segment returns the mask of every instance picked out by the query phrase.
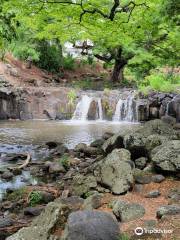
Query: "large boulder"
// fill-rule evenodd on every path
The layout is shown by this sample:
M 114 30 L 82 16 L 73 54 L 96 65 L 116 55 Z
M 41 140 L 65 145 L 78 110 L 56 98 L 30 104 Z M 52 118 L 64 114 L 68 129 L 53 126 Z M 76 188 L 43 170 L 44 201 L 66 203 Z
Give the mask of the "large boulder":
M 104 185 L 108 187 L 113 193 L 117 194 L 121 194 L 126 192 L 132 187 L 133 181 L 133 174 L 132 167 L 131 156 L 129 151 L 125 149 L 114 149 L 113 152 L 108 155 L 105 159 L 100 162 L 96 172 L 95 173 L 102 185 Z
M 180 214 L 180 206 L 176 204 L 172 204 L 174 205 L 168 205 L 159 207 L 156 213 L 157 217 L 160 218 L 164 216 L 165 215 L 173 215 Z
M 6 239 L 9 240 L 21 240 L 19 239 L 26 240 L 44 240 L 55 239 L 54 235 L 53 237 L 54 230 L 57 224 L 59 225 L 57 226 L 64 228 L 65 222 L 70 212 L 70 211 L 69 207 L 60 203 L 52 202 L 50 203 L 49 203 L 45 209 L 46 210 L 41 213 L 41 215 L 36 218 L 29 227 L 21 228 L 18 232 L 11 236 Z
M 144 127 L 134 132 L 127 134 L 124 138 L 124 145 L 132 154 L 132 158 L 135 159 L 140 157 L 149 155 L 149 153 L 152 149 L 166 141 L 172 139 L 178 139 L 177 133 L 175 131 L 172 126 L 168 124 L 163 122 L 162 120 L 156 119 L 145 123 Z
M 119 238 L 119 226 L 117 221 L 108 213 L 96 211 L 78 211 L 73 213 L 69 216 L 67 225 L 62 240 L 118 240 Z
M 160 146 L 159 146 L 152 150 L 151 157 L 152 161 L 156 168 L 164 171 L 173 172 L 179 172 L 180 168 L 180 140 L 173 140 L 165 143 Z

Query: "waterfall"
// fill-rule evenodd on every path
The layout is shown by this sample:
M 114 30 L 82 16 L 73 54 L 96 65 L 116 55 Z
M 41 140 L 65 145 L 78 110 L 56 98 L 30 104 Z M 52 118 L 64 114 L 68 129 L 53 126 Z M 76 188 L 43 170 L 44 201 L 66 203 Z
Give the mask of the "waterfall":
M 88 120 L 88 115 L 90 107 L 92 102 L 96 102 L 97 103 L 96 116 L 95 118 L 98 118 L 98 120 L 103 120 L 103 114 L 101 98 L 92 97 L 86 96 L 88 95 L 83 95 L 81 99 L 78 103 L 76 107 L 75 111 L 73 115 L 72 120 L 79 120 L 84 121 Z
M 82 96 L 82 98 L 78 103 L 76 107 L 76 109 L 73 115 L 72 120 L 80 120 L 84 121 L 87 120 L 88 111 L 91 103 L 92 102 L 92 98 L 86 95 Z
M 116 106 L 115 115 L 114 113 L 113 121 L 121 121 L 134 122 L 138 120 L 138 114 L 136 104 L 136 100 L 135 102 L 134 97 L 133 95 L 129 95 L 126 100 L 119 99 L 119 100 Z
M 97 100 L 98 104 L 99 114 L 99 120 L 103 120 L 103 112 L 102 105 L 101 98 L 98 98 L 98 102 Z

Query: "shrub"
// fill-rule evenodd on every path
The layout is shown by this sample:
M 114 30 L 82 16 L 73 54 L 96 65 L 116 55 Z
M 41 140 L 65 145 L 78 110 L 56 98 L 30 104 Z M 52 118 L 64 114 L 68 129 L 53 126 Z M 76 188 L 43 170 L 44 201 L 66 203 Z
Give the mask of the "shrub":
M 60 162 L 59 160 L 60 164 L 62 164 L 62 165 L 67 171 L 69 169 L 70 165 L 69 159 L 68 155 L 64 155 L 60 158 Z
M 34 206 L 41 203 L 43 198 L 43 197 L 41 193 L 42 192 L 37 191 L 33 191 L 29 194 L 28 199 L 29 205 L 33 207 Z
M 63 57 L 63 68 L 66 70 L 75 70 L 75 60 L 72 56 L 72 55 L 69 54 L 65 57 Z
M 39 67 L 48 71 L 53 72 L 55 73 L 59 71 L 62 66 L 62 62 L 63 60 L 62 55 L 62 51 L 61 47 L 59 43 L 42 40 L 38 43 L 37 50 L 39 53 L 39 60 L 37 64 Z

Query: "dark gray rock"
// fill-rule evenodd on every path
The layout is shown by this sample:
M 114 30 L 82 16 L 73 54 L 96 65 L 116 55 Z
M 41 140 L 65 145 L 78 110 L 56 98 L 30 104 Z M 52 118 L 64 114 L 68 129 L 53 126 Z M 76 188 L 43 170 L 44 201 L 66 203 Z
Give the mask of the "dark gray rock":
M 36 216 L 40 215 L 43 209 L 41 206 L 41 208 L 39 207 L 28 207 L 24 209 L 24 215 L 29 216 Z
M 8 180 L 12 180 L 13 176 L 14 177 L 13 173 L 9 171 L 5 171 L 1 176 L 2 179 Z
M 140 174 L 136 174 L 134 177 L 136 183 L 141 184 L 146 184 L 150 183 L 152 179 L 151 175 L 147 174 L 143 173 L 145 174 L 142 173 Z
M 98 139 L 94 141 L 90 144 L 90 148 L 91 147 L 101 148 L 105 141 L 104 139 Z
M 117 222 L 109 213 L 94 211 L 80 211 L 72 213 L 69 217 L 67 225 L 65 231 L 64 235 L 61 240 L 114 240 L 118 240 L 119 234 L 119 226 Z
M 152 182 L 156 183 L 160 183 L 164 181 L 165 179 L 166 178 L 162 175 L 158 174 L 159 175 L 153 175 L 152 178 Z
M 146 194 L 145 197 L 148 198 L 156 198 L 160 196 L 161 195 L 159 191 L 160 190 L 154 190 L 156 191 L 152 191 Z
M 11 226 L 14 224 L 14 221 L 11 219 L 7 217 L 3 218 L 0 218 L 0 228 L 3 228 Z
M 161 117 L 161 119 L 162 121 L 171 125 L 174 125 L 176 122 L 176 118 L 166 115 L 166 116 Z

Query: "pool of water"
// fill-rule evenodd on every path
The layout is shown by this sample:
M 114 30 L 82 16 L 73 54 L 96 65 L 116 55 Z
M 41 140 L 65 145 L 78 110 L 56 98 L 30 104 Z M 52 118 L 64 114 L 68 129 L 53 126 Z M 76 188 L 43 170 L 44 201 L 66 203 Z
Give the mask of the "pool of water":
M 31 121 L 0 121 L 0 169 L 9 167 L 11 163 L 5 162 L 2 160 L 4 155 L 8 153 L 21 153 L 30 152 L 33 160 L 37 160 L 39 153 L 42 158 L 47 156 L 46 149 L 38 149 L 38 145 L 41 145 L 46 142 L 51 141 L 56 141 L 64 143 L 68 148 L 74 148 L 78 143 L 82 142 L 88 144 L 94 140 L 100 138 L 106 132 L 112 132 L 116 133 L 121 131 L 125 131 L 131 128 L 137 128 L 139 124 L 134 124 L 125 122 L 119 123 L 121 122 L 95 121 L 63 121 L 42 121 L 35 120 Z M 28 183 L 35 183 L 31 177 L 28 172 L 24 172 L 21 176 L 14 177 L 13 181 L 6 182 L 0 179 L 0 200 L 7 188 L 18 188 L 27 184 Z

